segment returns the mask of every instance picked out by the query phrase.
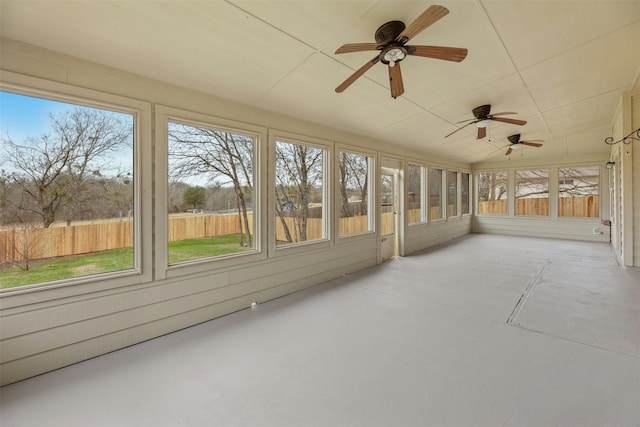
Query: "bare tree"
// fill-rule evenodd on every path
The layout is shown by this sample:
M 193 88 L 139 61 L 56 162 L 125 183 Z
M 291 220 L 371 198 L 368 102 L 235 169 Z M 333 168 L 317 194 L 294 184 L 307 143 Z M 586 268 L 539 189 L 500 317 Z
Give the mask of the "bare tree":
M 170 176 L 175 180 L 186 177 L 200 176 L 212 183 L 230 184 L 233 188 L 236 197 L 235 206 L 238 212 L 248 247 L 253 245 L 248 213 L 253 192 L 254 178 L 254 138 L 246 135 L 202 127 L 174 123 L 170 123 L 169 130 L 169 140 Z M 242 238 L 240 244 L 245 245 Z
M 80 107 L 49 115 L 52 131 L 37 138 L 30 137 L 23 141 L 17 141 L 9 137 L 2 139 L 8 165 L 8 179 L 15 185 L 20 187 L 20 196 L 13 198 L 11 202 L 21 211 L 36 214 L 45 228 L 49 227 L 58 217 L 63 208 L 67 208 L 67 214 L 73 216 L 77 209 L 90 203 L 92 194 L 86 190 L 88 180 L 100 172 L 109 155 L 131 143 L 132 126 L 117 115 L 106 111 Z
M 323 168 L 323 150 L 319 148 L 298 144 L 276 141 L 276 210 L 284 229 L 286 239 L 289 243 L 307 240 L 307 229 L 309 214 L 309 206 L 314 196 L 321 192 Z M 294 234 L 292 235 L 284 217 L 293 218 L 294 226 Z
M 349 217 L 358 215 L 366 215 L 368 207 L 368 199 L 367 195 L 368 187 L 368 160 L 366 156 L 353 153 L 341 152 L 339 164 L 339 186 L 341 202 L 341 217 Z M 356 209 L 352 209 L 349 199 L 350 195 L 354 195 L 359 201 Z
M 479 201 L 492 201 L 501 200 L 507 191 L 507 173 L 502 171 L 500 172 L 491 172 L 481 173 L 478 185 L 478 195 Z

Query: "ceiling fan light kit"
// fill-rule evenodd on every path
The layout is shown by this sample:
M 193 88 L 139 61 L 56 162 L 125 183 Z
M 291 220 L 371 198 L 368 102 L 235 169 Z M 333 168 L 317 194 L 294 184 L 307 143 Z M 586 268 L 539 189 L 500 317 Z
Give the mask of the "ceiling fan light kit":
M 404 87 L 399 63 L 408 56 L 415 56 L 459 62 L 465 59 L 468 52 L 466 48 L 418 45 L 412 46 L 405 44 L 411 39 L 449 13 L 447 8 L 437 5 L 432 5 L 427 9 L 407 27 L 402 21 L 391 21 L 379 26 L 374 35 L 376 43 L 363 43 L 345 44 L 336 50 L 336 54 L 366 51 L 380 51 L 376 56 L 357 70 L 335 89 L 336 93 L 341 93 L 379 61 L 388 66 L 390 89 L 392 98 L 396 98 L 404 93 Z

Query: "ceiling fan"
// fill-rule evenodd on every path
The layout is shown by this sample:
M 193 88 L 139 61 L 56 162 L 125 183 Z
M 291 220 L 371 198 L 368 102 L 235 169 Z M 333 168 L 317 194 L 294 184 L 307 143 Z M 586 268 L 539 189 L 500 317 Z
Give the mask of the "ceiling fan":
M 475 119 L 465 120 L 456 123 L 463 123 L 469 121 L 468 123 L 445 136 L 445 138 L 472 124 L 476 124 L 477 128 L 478 128 L 477 139 L 483 139 L 486 135 L 486 129 L 488 126 L 490 121 L 495 121 L 513 124 L 522 126 L 526 124 L 527 122 L 523 120 L 512 119 L 500 117 L 496 117 L 499 116 L 513 114 L 518 114 L 514 112 L 503 112 L 490 114 L 491 106 L 492 105 L 488 104 L 474 108 L 472 112 Z
M 381 51 L 376 56 L 355 72 L 336 88 L 336 92 L 341 93 L 375 64 L 381 62 L 388 65 L 391 95 L 394 99 L 404 93 L 404 87 L 400 67 L 400 63 L 407 55 L 425 57 L 459 62 L 466 58 L 468 52 L 466 48 L 461 48 L 438 46 L 416 45 L 406 45 L 407 42 L 425 29 L 439 20 L 450 12 L 447 8 L 437 5 L 432 5 L 427 9 L 407 27 L 400 21 L 391 21 L 384 24 L 375 31 L 375 43 L 363 43 L 345 44 L 336 50 L 336 54 L 366 51 Z
M 511 154 L 514 148 L 520 148 L 519 145 L 525 145 L 533 147 L 540 147 L 544 144 L 541 144 L 542 140 L 530 140 L 528 141 L 520 140 L 520 134 L 515 134 L 508 137 L 510 144 L 505 154 L 507 156 Z

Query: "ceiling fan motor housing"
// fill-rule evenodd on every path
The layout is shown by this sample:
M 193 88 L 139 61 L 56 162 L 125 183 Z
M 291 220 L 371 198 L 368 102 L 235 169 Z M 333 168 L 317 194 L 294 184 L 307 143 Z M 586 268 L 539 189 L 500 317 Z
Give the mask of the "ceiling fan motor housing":
M 481 120 L 487 118 L 490 114 L 491 109 L 491 105 L 487 104 L 488 105 L 484 105 L 474 108 L 472 112 L 475 118 Z
M 520 134 L 516 134 L 509 136 L 508 139 L 509 140 L 511 144 L 518 144 L 520 140 Z
M 376 30 L 375 35 L 375 39 L 377 43 L 383 45 L 391 42 L 395 40 L 398 35 L 402 33 L 406 27 L 402 21 L 391 21 L 382 25 Z

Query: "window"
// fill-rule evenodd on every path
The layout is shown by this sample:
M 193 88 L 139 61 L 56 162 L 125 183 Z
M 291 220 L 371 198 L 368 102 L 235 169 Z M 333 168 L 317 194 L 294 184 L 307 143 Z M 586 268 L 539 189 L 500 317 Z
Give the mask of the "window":
M 580 167 L 559 168 L 559 216 L 600 218 L 600 213 L 599 201 L 600 171 L 600 166 L 584 166 Z
M 367 156 L 359 154 L 342 151 L 339 154 L 338 165 L 339 172 L 338 177 L 339 181 L 338 185 L 340 201 L 339 226 L 339 235 L 344 236 L 371 231 L 373 229 L 371 219 L 369 213 L 370 208 L 369 183 L 371 166 L 372 162 Z
M 443 170 L 438 168 L 431 168 L 429 183 L 429 192 L 430 220 L 443 219 L 442 202 Z
M 515 215 L 530 215 L 549 216 L 549 187 L 548 170 L 538 169 L 533 170 L 522 170 L 516 171 L 515 178 Z
M 0 120 L 0 139 L 4 151 L 0 167 L 0 280 L 2 288 L 121 271 L 133 271 L 139 267 L 136 240 L 138 171 L 135 167 L 134 145 L 137 133 L 135 113 L 117 109 L 97 108 L 0 91 L 0 103 L 4 106 Z
M 168 263 L 172 264 L 204 258 L 228 256 L 256 250 L 254 205 L 255 207 L 255 162 L 256 136 L 242 132 L 195 124 L 170 121 L 168 125 L 168 237 Z
M 408 209 L 408 223 L 413 224 L 423 222 L 426 220 L 425 214 L 426 210 L 424 204 L 423 189 L 423 185 L 425 178 L 425 168 L 422 166 L 414 164 L 408 164 L 407 175 L 407 183 L 408 197 L 407 201 Z
M 506 171 L 496 171 L 492 172 L 480 172 L 478 175 L 478 214 L 508 214 L 508 209 L 507 201 L 508 195 L 508 179 Z
M 275 147 L 275 206 L 276 220 L 275 229 L 277 246 L 309 241 L 326 239 L 325 211 L 325 161 L 326 153 L 324 149 L 312 145 L 276 140 Z
M 470 214 L 469 197 L 470 177 L 470 173 L 461 173 L 461 215 Z
M 458 184 L 457 179 L 458 173 L 454 171 L 447 171 L 447 217 L 453 217 L 458 215 L 457 210 L 457 200 L 458 190 L 457 192 Z

